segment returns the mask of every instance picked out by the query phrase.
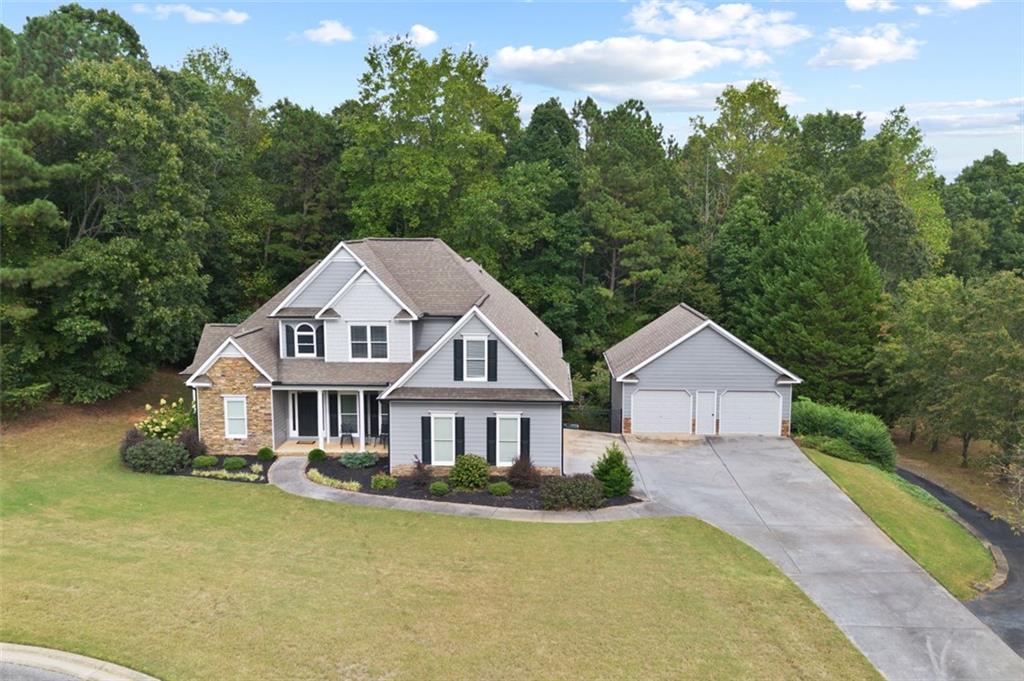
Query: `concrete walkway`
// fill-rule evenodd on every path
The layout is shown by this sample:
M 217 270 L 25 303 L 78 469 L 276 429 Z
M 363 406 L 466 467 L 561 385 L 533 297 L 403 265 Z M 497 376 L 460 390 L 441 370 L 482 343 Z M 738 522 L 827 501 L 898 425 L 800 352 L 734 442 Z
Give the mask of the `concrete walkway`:
M 678 515 L 671 508 L 652 502 L 645 502 L 581 512 L 565 511 L 556 512 L 492 507 L 437 501 L 409 499 L 390 496 L 380 496 L 331 488 L 311 482 L 305 475 L 306 459 L 302 457 L 282 457 L 275 462 L 267 473 L 270 483 L 289 493 L 304 497 L 362 506 L 470 517 L 532 522 L 573 523 L 627 520 L 643 517 Z
M 745 541 L 779 566 L 832 619 L 883 674 L 894 681 L 987 681 L 1024 679 L 1024 661 L 893 542 L 788 439 L 763 437 L 721 437 L 670 442 L 627 440 L 632 464 L 653 502 L 674 509 L 677 514 L 697 516 Z M 566 463 L 567 472 L 586 471 L 613 435 L 578 433 Z
M 0 681 L 147 681 L 158 681 L 156 678 L 113 663 L 67 652 L 34 646 L 0 642 Z

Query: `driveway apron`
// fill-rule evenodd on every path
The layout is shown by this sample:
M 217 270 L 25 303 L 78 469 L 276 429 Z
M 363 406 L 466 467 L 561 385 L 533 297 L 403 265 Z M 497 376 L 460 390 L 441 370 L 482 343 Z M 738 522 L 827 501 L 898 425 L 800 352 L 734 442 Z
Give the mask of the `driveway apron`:
M 665 442 L 627 438 L 632 465 L 651 500 L 684 515 L 696 516 L 745 541 L 780 567 L 838 625 L 884 676 L 894 681 L 983 680 L 1024 680 L 1024 661 L 893 542 L 788 439 L 767 437 L 721 437 Z M 599 447 L 578 446 L 567 452 L 567 472 L 587 471 Z M 608 435 L 593 434 L 595 442 L 605 442 Z

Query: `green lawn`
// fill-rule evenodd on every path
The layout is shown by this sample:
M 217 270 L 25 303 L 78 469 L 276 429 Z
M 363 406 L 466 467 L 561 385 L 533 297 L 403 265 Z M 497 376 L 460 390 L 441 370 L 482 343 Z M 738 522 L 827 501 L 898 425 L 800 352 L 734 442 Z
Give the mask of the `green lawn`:
M 124 400 L 101 408 L 55 408 L 12 425 L 4 435 L 0 462 L 3 543 L 0 639 L 62 648 L 115 661 L 167 679 L 491 679 L 865 679 L 879 676 L 833 624 L 776 568 L 744 544 L 697 520 L 680 518 L 583 525 L 526 524 L 359 508 L 293 497 L 272 487 L 128 473 L 117 464 L 116 440 L 138 411 Z M 135 395 L 132 406 L 156 398 L 151 393 Z
M 994 564 L 990 553 L 976 538 L 950 517 L 939 502 L 919 488 L 869 465 L 850 462 L 825 455 L 813 449 L 805 448 L 805 453 L 888 535 L 957 598 L 968 599 L 978 594 L 973 584 L 984 582 L 993 574 Z

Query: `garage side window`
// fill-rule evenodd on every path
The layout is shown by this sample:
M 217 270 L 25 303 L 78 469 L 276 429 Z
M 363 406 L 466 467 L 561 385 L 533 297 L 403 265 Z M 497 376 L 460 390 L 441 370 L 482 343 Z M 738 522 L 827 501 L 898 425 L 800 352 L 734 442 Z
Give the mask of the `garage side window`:
M 247 421 L 246 396 L 224 396 L 224 405 L 225 437 L 232 439 L 245 439 L 247 436 Z

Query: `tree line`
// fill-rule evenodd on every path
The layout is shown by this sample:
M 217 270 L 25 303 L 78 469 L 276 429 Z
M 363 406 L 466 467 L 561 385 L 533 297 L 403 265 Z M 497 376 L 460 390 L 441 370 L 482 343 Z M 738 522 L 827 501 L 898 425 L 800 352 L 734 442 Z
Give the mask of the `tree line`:
M 487 59 L 471 51 L 442 50 L 430 59 L 402 38 L 369 48 L 357 95 L 324 114 L 283 99 L 264 108 L 255 82 L 220 47 L 191 51 L 176 69 L 152 65 L 135 29 L 117 13 L 69 5 L 28 21 L 19 34 L 0 26 L 0 80 L 3 244 L 0 315 L 3 405 L 10 412 L 51 396 L 78 403 L 110 397 L 143 379 L 156 365 L 187 362 L 205 321 L 239 321 L 342 239 L 370 236 L 437 236 L 483 265 L 530 306 L 563 339 L 581 403 L 605 407 L 608 397 L 601 351 L 684 300 L 806 379 L 800 394 L 927 426 L 934 436 L 960 435 L 1010 442 L 1024 406 L 1024 170 L 998 150 L 970 165 L 952 183 L 935 174 L 932 151 L 902 108 L 892 112 L 874 135 L 867 134 L 864 116 L 830 111 L 796 117 L 779 102 L 779 92 L 763 80 L 721 92 L 713 121 L 697 117 L 685 143 L 669 138 L 640 100 L 605 108 L 589 98 L 567 107 L 554 98 L 535 107 L 525 123 L 519 117 L 520 100 L 508 86 L 487 84 Z

